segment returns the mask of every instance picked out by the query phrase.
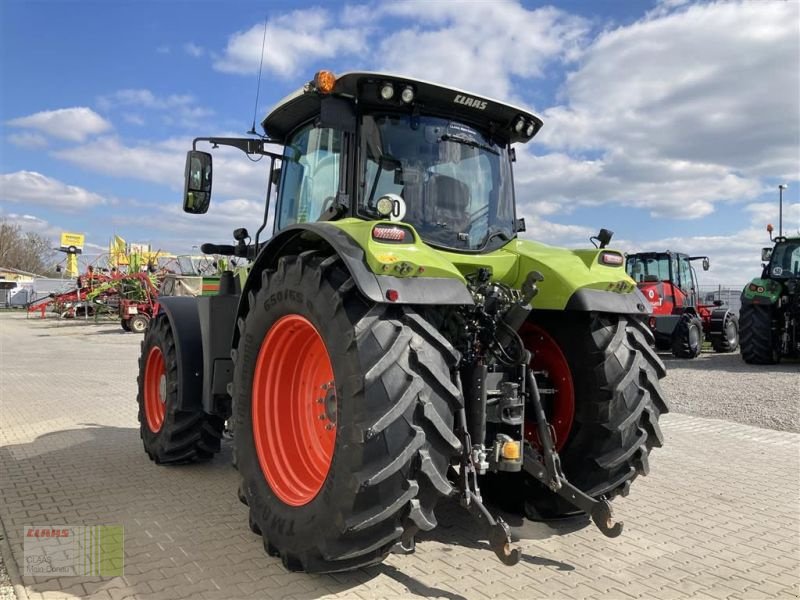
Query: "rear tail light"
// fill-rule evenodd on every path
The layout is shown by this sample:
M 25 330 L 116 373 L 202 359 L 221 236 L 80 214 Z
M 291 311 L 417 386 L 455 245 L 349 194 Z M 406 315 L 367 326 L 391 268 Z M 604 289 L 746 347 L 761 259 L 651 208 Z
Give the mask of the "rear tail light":
M 618 253 L 612 252 L 601 252 L 599 256 L 599 262 L 602 264 L 612 266 L 622 266 L 624 260 L 622 255 Z
M 398 226 L 376 225 L 372 231 L 372 238 L 377 241 L 395 243 L 409 243 L 413 242 L 413 235 L 410 230 L 403 227 Z

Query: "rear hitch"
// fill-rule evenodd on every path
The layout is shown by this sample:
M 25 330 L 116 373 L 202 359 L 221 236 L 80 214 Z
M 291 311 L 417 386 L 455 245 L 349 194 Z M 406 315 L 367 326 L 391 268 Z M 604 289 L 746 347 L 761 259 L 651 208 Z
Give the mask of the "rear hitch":
M 502 563 L 508 566 L 514 566 L 519 562 L 521 555 L 520 549 L 513 547 L 510 530 L 508 526 L 500 516 L 496 520 L 489 512 L 480 498 L 470 490 L 467 490 L 462 498 L 462 502 L 475 520 L 479 522 L 487 532 L 490 547 L 495 553 Z
M 530 444 L 526 443 L 523 454 L 523 469 L 554 492 L 590 516 L 594 523 L 603 534 L 611 538 L 619 536 L 623 529 L 623 522 L 614 522 L 611 504 L 605 499 L 596 499 L 586 494 L 568 481 L 562 470 L 559 457 L 555 449 L 550 427 L 547 422 L 541 402 L 539 391 L 532 371 L 528 370 L 526 379 L 537 425 L 537 432 L 542 448 L 541 456 Z
M 521 550 L 512 546 L 511 532 L 507 524 L 499 517 L 495 519 L 483 503 L 480 494 L 475 467 L 473 463 L 470 450 L 472 446 L 470 435 L 468 430 L 465 409 L 458 410 L 459 430 L 463 450 L 458 481 L 461 505 L 468 510 L 469 514 L 483 527 L 486 532 L 490 547 L 495 553 L 502 563 L 508 566 L 516 565 L 519 561 L 521 556 Z

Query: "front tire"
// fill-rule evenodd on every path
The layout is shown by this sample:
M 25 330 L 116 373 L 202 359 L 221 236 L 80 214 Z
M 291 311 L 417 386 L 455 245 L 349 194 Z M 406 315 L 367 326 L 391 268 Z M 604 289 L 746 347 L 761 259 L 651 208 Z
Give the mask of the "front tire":
M 569 481 L 592 497 L 626 495 L 634 478 L 649 473 L 649 455 L 652 448 L 662 446 L 663 436 L 658 423 L 660 415 L 669 411 L 658 381 L 667 374 L 664 365 L 651 346 L 652 332 L 640 318 L 605 313 L 550 315 L 539 313 L 535 318 L 536 325 L 544 329 L 557 343 L 567 362 L 575 414 L 569 427 L 557 423 L 557 414 L 569 414 L 561 407 L 545 407 L 555 431 L 566 439 L 556 440 L 563 470 Z M 575 512 L 575 507 L 555 495 L 531 477 L 525 476 L 525 513 L 530 518 L 550 518 Z M 558 378 L 549 384 L 557 390 L 555 399 L 568 402 L 569 395 L 559 397 L 558 390 L 566 388 Z M 536 338 L 527 337 L 525 326 L 520 332 L 530 350 L 536 351 Z
M 741 325 L 740 329 L 741 341 L 741 355 L 744 361 L 749 364 L 776 364 L 780 358 L 774 338 L 773 309 L 772 305 L 744 304 L 740 311 Z
M 451 459 L 459 453 L 461 445 L 453 433 L 454 414 L 463 402 L 454 378 L 458 354 L 413 308 L 394 305 L 376 305 L 363 298 L 337 256 L 323 257 L 313 253 L 280 258 L 277 269 L 262 273 L 262 288 L 248 295 L 249 313 L 238 322 L 240 337 L 234 356 L 234 413 L 236 417 L 236 455 L 252 531 L 261 533 L 266 551 L 281 558 L 286 569 L 320 573 L 347 570 L 381 562 L 402 535 L 435 527 L 434 505 L 454 491 L 446 476 Z M 306 384 L 294 379 L 291 373 L 305 373 Z M 310 463 L 297 448 L 317 457 Z M 292 334 L 287 328 L 292 323 L 298 327 Z
M 139 406 L 140 435 L 147 455 L 158 464 L 174 464 L 208 460 L 219 451 L 224 421 L 221 417 L 206 414 L 201 410 L 180 410 L 177 405 L 179 382 L 179 372 L 174 335 L 167 316 L 161 313 L 152 320 L 142 341 L 139 368 L 137 401 Z
M 703 328 L 702 321 L 697 317 L 690 313 L 684 313 L 675 328 L 672 338 L 672 353 L 676 358 L 691 359 L 696 358 L 701 353 L 703 338 Z
M 729 353 L 735 351 L 739 346 L 739 322 L 736 316 L 732 312 L 727 312 L 724 317 L 721 330 L 719 334 L 711 337 L 712 346 L 715 352 L 720 353 Z

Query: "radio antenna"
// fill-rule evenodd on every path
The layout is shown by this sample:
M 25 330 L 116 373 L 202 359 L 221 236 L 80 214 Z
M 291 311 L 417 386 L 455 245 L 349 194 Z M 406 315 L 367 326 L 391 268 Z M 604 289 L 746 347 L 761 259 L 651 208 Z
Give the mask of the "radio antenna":
M 258 135 L 255 129 L 256 119 L 260 89 L 260 85 L 262 73 L 267 29 L 268 19 L 268 15 L 265 15 L 264 29 L 263 33 L 261 53 L 259 69 L 257 81 L 257 87 L 255 99 L 253 118 L 251 129 L 246 133 L 254 135 Z

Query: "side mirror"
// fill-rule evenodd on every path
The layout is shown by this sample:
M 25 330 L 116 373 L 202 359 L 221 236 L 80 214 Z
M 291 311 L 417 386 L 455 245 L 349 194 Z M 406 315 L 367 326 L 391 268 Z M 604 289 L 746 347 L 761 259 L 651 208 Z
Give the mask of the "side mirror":
M 765 263 L 770 261 L 773 249 L 772 247 L 765 247 L 767 248 L 762 248 L 761 254 L 761 258 L 762 262 L 766 262 Z
M 185 180 L 183 210 L 188 213 L 195 214 L 203 214 L 207 212 L 210 204 L 212 184 L 212 157 L 210 153 L 192 150 L 187 153 L 185 169 Z
M 708 271 L 710 267 L 710 262 L 708 258 L 706 256 L 702 261 L 702 267 L 704 271 Z

